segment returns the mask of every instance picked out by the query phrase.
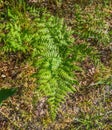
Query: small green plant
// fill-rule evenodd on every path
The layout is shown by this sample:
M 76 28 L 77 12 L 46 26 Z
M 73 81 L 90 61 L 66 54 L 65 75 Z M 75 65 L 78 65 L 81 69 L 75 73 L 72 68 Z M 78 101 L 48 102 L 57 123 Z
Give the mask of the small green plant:
M 103 8 L 101 7 L 103 6 L 93 7 L 93 9 L 89 10 L 89 5 L 88 7 L 84 9 L 80 7 L 80 6 L 76 4 L 75 7 L 75 20 L 74 24 L 75 24 L 74 30 L 74 34 L 78 36 L 79 39 L 82 39 L 88 42 L 88 41 L 90 42 L 94 42 L 95 44 L 99 43 L 97 44 L 106 44 L 106 46 L 109 42 L 110 44 L 110 39 L 111 39 L 109 35 L 109 25 L 107 21 L 106 22 L 106 17 L 109 15 L 104 11 L 99 11 Z
M 75 119 L 74 121 L 74 125 L 76 123 L 77 124 L 78 123 L 81 125 L 77 126 L 77 128 L 75 129 L 79 130 L 83 129 L 83 128 L 87 130 L 94 129 L 96 126 L 96 128 L 100 127 L 98 128 L 103 127 L 102 124 L 103 123 L 99 121 L 101 120 L 103 116 L 97 115 L 95 115 L 91 117 L 91 115 L 84 115 L 84 117 Z
M 36 69 L 37 70 L 35 74 L 32 76 L 36 78 L 37 88 L 38 91 L 43 93 L 43 95 L 47 96 L 50 110 L 50 113 L 53 119 L 55 119 L 60 103 L 64 101 L 69 92 L 74 92 L 76 88 L 74 87 L 77 83 L 77 79 L 75 75 L 74 71 L 78 70 L 81 71 L 80 67 L 77 66 L 76 61 L 80 61 L 84 59 L 88 54 L 91 54 L 91 48 L 88 48 L 88 46 L 84 44 L 78 45 L 74 45 L 73 31 L 65 25 L 63 19 L 60 19 L 49 14 L 49 13 L 42 9 L 36 9 L 32 7 L 27 6 L 22 8 L 21 4 L 16 3 L 15 6 L 8 6 L 5 11 L 6 13 L 6 17 L 7 21 L 4 23 L 2 23 L 3 26 L 0 25 L 2 31 L 1 36 L 1 43 L 4 45 L 1 47 L 1 51 L 6 52 L 20 52 L 25 53 L 23 54 L 29 53 L 29 59 L 32 64 Z

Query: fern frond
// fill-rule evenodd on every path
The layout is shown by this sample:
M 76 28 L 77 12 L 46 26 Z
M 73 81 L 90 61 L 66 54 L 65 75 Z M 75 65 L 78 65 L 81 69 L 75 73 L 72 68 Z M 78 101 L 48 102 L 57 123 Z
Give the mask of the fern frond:
M 27 15 L 23 14 L 26 18 L 24 22 L 23 23 L 22 13 L 18 12 L 21 10 L 17 8 L 19 11 L 16 11 L 14 15 L 13 15 L 15 8 L 11 7 L 8 10 L 8 17 L 9 21 L 5 23 L 5 30 L 8 30 L 4 38 L 3 36 L 4 45 L 2 48 L 5 52 L 10 51 L 18 51 L 26 53 L 28 51 L 33 66 L 36 68 L 37 72 L 33 75 L 36 79 L 37 87 L 39 92 L 43 93 L 46 97 L 47 95 L 50 112 L 52 118 L 55 119 L 56 115 L 56 111 L 57 112 L 60 105 L 64 100 L 65 102 L 65 96 L 75 91 L 75 89 L 72 85 L 76 84 L 77 79 L 74 75 L 74 67 L 75 58 L 80 51 L 74 48 L 76 47 L 73 44 L 74 40 L 72 36 L 73 32 L 72 30 L 65 25 L 63 19 L 60 19 L 49 14 L 43 13 L 40 18 L 40 15 L 39 17 L 40 12 L 37 10 L 33 8 L 28 8 L 26 9 L 28 14 Z M 21 14 L 19 16 L 18 13 L 20 13 Z M 68 56 L 71 55 L 71 57 Z

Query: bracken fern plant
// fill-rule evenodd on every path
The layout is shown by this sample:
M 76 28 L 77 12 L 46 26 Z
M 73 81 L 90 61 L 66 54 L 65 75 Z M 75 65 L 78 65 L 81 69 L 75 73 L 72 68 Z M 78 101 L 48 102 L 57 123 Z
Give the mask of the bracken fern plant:
M 42 9 L 35 9 L 34 7 L 30 7 L 28 6 L 22 1 L 18 3 L 17 1 L 13 1 L 14 6 L 12 6 L 12 2 L 10 5 L 11 0 L 4 10 L 1 16 L 2 21 L 0 25 L 1 30 L 0 37 L 1 37 L 0 42 L 1 46 L 0 50 L 4 52 L 4 53 L 11 52 L 29 53 L 29 60 L 36 69 L 36 73 L 32 76 L 36 78 L 37 88 L 36 90 L 44 94 L 46 97 L 47 95 L 50 112 L 52 118 L 55 119 L 58 108 L 60 105 L 60 103 L 64 101 L 69 92 L 73 92 L 75 91 L 75 87 L 74 87 L 77 83 L 77 79 L 74 74 L 75 69 L 76 70 L 80 70 L 80 68 L 76 65 L 76 61 L 79 61 L 91 53 L 91 49 L 89 48 L 85 45 L 74 45 L 74 40 L 72 36 L 73 33 L 70 28 L 67 27 L 64 22 L 63 19 L 60 19 L 49 14 L 49 13 Z M 5 20 L 4 17 L 4 13 L 5 15 Z

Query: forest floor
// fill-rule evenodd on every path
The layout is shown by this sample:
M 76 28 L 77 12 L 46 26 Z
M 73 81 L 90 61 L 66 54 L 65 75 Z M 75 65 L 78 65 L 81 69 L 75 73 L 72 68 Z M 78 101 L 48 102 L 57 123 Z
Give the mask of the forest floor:
M 102 63 L 107 68 L 101 73 L 99 73 L 100 68 L 96 68 L 94 64 L 91 60 L 87 59 L 83 62 L 79 64 L 83 67 L 83 73 L 77 73 L 79 81 L 80 86 L 77 86 L 77 90 L 74 94 L 70 94 L 70 97 L 67 98 L 65 103 L 62 104 L 58 112 L 56 120 L 53 122 L 50 120 L 48 112 L 48 106 L 46 103 L 46 97 L 39 98 L 42 96 L 37 93 L 35 95 L 34 90 L 36 85 L 34 79 L 29 76 L 36 70 L 29 64 L 25 63 L 26 56 L 17 54 L 11 53 L 4 55 L 0 51 L 0 86 L 7 87 L 17 86 L 18 90 L 17 94 L 5 101 L 0 108 L 0 130 L 58 130 L 110 130 L 112 129 L 112 79 L 108 80 L 111 84 L 111 85 L 105 84 L 104 83 L 100 84 L 96 84 L 96 77 L 104 75 L 107 76 L 112 74 L 112 51 L 109 46 L 96 46 L 97 50 L 102 54 L 100 59 Z M 34 3 L 38 7 L 42 6 L 47 7 L 48 11 L 50 11 L 53 15 L 57 15 L 64 18 L 68 26 L 73 26 L 74 12 L 74 3 L 77 1 L 71 0 L 65 0 L 67 1 L 61 4 L 56 4 L 52 2 L 48 2 Z M 112 28 L 112 19 L 109 22 Z M 110 10 L 111 15 L 112 17 L 112 10 Z M 76 41 L 79 42 L 81 41 Z

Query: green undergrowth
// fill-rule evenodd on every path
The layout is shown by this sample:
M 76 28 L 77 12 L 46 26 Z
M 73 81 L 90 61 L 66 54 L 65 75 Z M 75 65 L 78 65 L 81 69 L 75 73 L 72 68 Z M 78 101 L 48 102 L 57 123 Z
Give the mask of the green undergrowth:
M 78 66 L 78 63 L 89 57 L 91 59 L 97 64 L 100 62 L 97 55 L 97 51 L 89 44 L 92 43 L 87 40 L 92 40 L 97 42 L 100 44 L 110 44 L 110 38 L 108 34 L 108 24 L 105 22 L 103 13 L 102 15 L 95 9 L 92 16 L 89 12 L 85 18 L 83 13 L 80 7 L 76 5 L 76 21 L 74 30 L 73 30 L 65 24 L 64 19 L 61 19 L 52 15 L 43 8 L 36 8 L 32 6 L 29 6 L 22 0 L 18 2 L 9 0 L 11 1 L 1 2 L 1 10 L 0 15 L 1 19 L 0 28 L 0 51 L 5 54 L 10 53 L 8 52 L 15 53 L 21 53 L 28 56 L 26 63 L 31 63 L 35 67 L 36 71 L 32 76 L 36 79 L 37 87 L 35 90 L 41 93 L 47 97 L 47 101 L 49 105 L 49 112 L 52 119 L 56 119 L 56 115 L 61 102 L 65 101 L 65 97 L 67 97 L 69 93 L 72 93 L 76 91 L 76 88 L 79 82 L 75 74 L 76 71 L 81 72 L 82 68 Z M 76 44 L 77 39 L 83 40 L 82 44 Z M 74 40 L 74 33 L 78 38 Z
M 58 108 L 69 92 L 73 92 L 76 90 L 75 85 L 76 87 L 77 81 L 75 74 L 74 76 L 74 71 L 79 70 L 80 72 L 80 68 L 76 65 L 75 66 L 75 61 L 80 61 L 80 60 L 85 58 L 87 55 L 91 53 L 91 49 L 87 47 L 89 46 L 83 45 L 79 45 L 81 46 L 74 45 L 73 32 L 71 29 L 66 26 L 63 20 L 53 16 L 44 10 L 42 9 L 35 9 L 34 7 L 30 7 L 25 4 L 25 3 L 21 1 L 22 2 L 13 2 L 14 6 L 9 2 L 7 7 L 6 3 L 2 6 L 4 6 L 3 12 L 1 14 L 1 19 L 2 23 L 0 26 L 1 30 L 1 34 L 0 32 L 1 37 L 0 42 L 2 47 L 0 49 L 4 54 L 10 52 L 14 52 L 24 53 L 24 55 L 29 52 L 29 55 L 28 62 L 32 62 L 32 65 L 36 68 L 37 72 L 35 74 L 31 75 L 36 78 L 37 86 L 37 91 L 41 92 L 48 97 L 48 102 L 51 115 L 53 119 L 55 119 Z
M 79 6 L 80 5 L 75 5 L 75 14 L 74 31 L 75 35 L 77 35 L 79 39 L 85 40 L 86 42 L 90 42 L 96 45 L 98 44 L 102 44 L 107 45 L 111 42 L 111 38 L 109 34 L 109 24 L 108 20 L 105 20 L 109 18 L 110 14 L 103 9 L 102 5 L 92 7 L 91 10 L 89 10 L 87 9 L 91 7 L 91 5 L 84 8 L 84 9 Z

